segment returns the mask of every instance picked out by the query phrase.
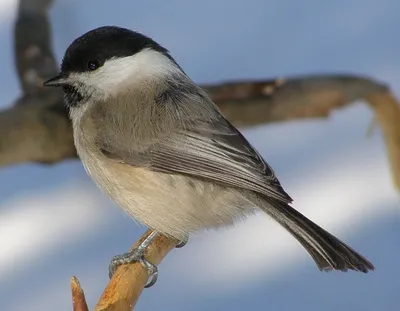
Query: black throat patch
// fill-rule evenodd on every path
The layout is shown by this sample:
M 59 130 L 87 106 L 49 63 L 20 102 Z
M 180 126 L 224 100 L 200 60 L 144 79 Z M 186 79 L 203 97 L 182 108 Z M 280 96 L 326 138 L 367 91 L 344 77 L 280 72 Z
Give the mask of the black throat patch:
M 64 96 L 64 101 L 66 106 L 69 107 L 75 107 L 81 105 L 83 101 L 84 97 L 78 90 L 76 87 L 69 85 L 67 86 L 63 86 Z

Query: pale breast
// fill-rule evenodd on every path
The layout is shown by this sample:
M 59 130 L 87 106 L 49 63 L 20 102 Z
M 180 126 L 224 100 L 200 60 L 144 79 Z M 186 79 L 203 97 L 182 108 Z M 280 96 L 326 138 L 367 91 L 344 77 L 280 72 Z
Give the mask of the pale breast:
M 98 148 L 96 144 L 96 132 L 91 123 L 90 119 L 82 117 L 78 122 L 74 122 L 74 136 L 76 148 L 84 166 L 90 176 L 99 187 L 128 214 L 149 227 L 162 233 L 182 240 L 187 234 L 201 230 L 230 225 L 236 220 L 246 215 L 252 210 L 248 208 L 249 202 L 240 193 L 233 189 L 219 186 L 215 184 L 177 174 L 173 175 L 155 172 L 147 168 L 128 165 L 106 157 Z M 81 130 L 84 125 L 85 131 Z
M 236 220 L 248 214 L 250 210 L 244 206 L 248 203 L 237 192 L 230 189 L 178 175 L 172 175 L 154 172 L 146 168 L 135 167 L 111 160 L 100 154 L 89 155 L 84 151 L 80 151 L 82 161 L 87 171 L 98 186 L 127 213 L 150 228 L 182 240 L 187 234 L 204 229 L 209 229 L 232 224 Z

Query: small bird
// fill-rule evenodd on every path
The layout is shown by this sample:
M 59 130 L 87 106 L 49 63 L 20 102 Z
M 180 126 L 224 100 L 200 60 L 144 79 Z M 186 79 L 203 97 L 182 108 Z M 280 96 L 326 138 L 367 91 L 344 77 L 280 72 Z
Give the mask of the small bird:
M 72 42 L 65 52 L 59 75 L 45 82 L 45 86 L 61 87 L 64 92 L 64 99 L 72 121 L 75 146 L 85 169 L 97 185 L 126 212 L 153 230 L 146 240 L 133 251 L 113 258 L 110 264 L 110 278 L 119 265 L 138 261 L 148 269 L 150 281 L 147 287 L 153 285 L 157 278 L 157 267 L 145 258 L 145 250 L 159 233 L 185 242 L 189 235 L 203 230 L 227 226 L 259 210 L 265 212 L 294 236 L 310 255 L 320 270 L 353 270 L 366 272 L 375 268 L 366 258 L 291 207 L 292 199 L 284 190 L 272 169 L 246 139 L 224 116 L 207 94 L 191 80 L 166 49 L 150 38 L 140 33 L 115 26 L 105 26 L 87 32 Z

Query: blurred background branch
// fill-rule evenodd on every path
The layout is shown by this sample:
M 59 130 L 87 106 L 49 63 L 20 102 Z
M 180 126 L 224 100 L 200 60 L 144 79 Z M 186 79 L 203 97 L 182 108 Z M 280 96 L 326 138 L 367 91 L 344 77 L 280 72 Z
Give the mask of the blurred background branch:
M 371 107 L 381 128 L 385 143 L 393 177 L 396 187 L 400 190 L 400 112 L 398 101 L 387 86 L 370 78 L 353 75 L 317 75 L 253 81 L 238 81 L 213 85 L 203 85 L 204 89 L 208 92 L 227 118 L 238 127 L 249 127 L 267 123 L 280 122 L 299 119 L 326 118 L 333 110 L 345 107 L 358 100 L 363 100 Z M 51 31 L 47 11 L 51 4 L 52 0 L 20 0 L 19 5 L 19 13 L 15 25 L 15 61 L 21 87 L 23 93 L 11 108 L 0 111 L 0 167 L 27 162 L 48 163 L 57 163 L 65 159 L 77 157 L 73 142 L 72 131 L 67 112 L 62 105 L 62 93 L 57 89 L 41 87 L 43 82 L 57 73 L 58 69 L 57 62 L 52 52 Z M 112 293 L 122 293 L 131 299 L 127 306 L 133 306 L 140 294 L 146 280 L 145 272 L 136 267 L 116 275 L 101 298 L 108 303 Z M 150 254 L 157 263 L 173 246 L 164 241 L 164 248 L 155 243 L 154 253 Z M 83 295 L 74 279 L 73 295 Z M 131 284 L 137 286 L 136 290 L 132 288 L 122 290 L 120 284 Z M 114 308 L 102 307 L 100 301 L 95 310 L 117 310 Z M 84 305 L 78 304 L 75 310 L 84 310 Z
M 19 4 L 19 13 L 15 25 L 15 57 L 18 74 L 23 94 L 10 109 L 0 112 L 0 166 L 12 165 L 25 162 L 54 163 L 76 156 L 68 114 L 62 103 L 62 92 L 56 89 L 43 87 L 42 82 L 58 73 L 58 67 L 51 46 L 51 29 L 46 12 L 52 2 L 51 0 L 21 0 Z M 372 79 L 353 75 L 318 75 L 259 81 L 240 81 L 215 85 L 204 85 L 203 88 L 207 91 L 229 120 L 239 127 L 248 127 L 267 123 L 303 119 L 328 117 L 333 110 L 344 107 L 358 100 L 365 100 L 374 111 L 379 122 L 386 143 L 394 181 L 396 186 L 400 190 L 400 112 L 398 103 L 387 86 Z

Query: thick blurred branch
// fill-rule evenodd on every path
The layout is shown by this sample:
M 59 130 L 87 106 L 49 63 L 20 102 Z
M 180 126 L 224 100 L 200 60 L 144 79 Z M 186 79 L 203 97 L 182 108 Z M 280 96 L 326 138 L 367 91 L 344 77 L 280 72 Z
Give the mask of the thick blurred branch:
M 367 97 L 367 101 L 375 112 L 375 115 L 380 125 L 383 135 L 386 144 L 391 170 L 393 180 L 398 190 L 400 189 L 400 108 L 398 103 L 394 96 L 389 92 L 377 94 L 373 93 Z
M 29 98 L 43 92 L 48 93 L 48 91 L 43 89 L 42 84 L 44 79 L 57 73 L 58 69 L 57 63 L 52 53 L 51 40 L 51 30 L 47 14 L 47 11 L 54 0 L 20 0 L 18 10 L 18 17 L 15 24 L 15 49 L 16 65 L 22 89 L 25 96 Z
M 21 97 L 17 100 L 13 108 L 0 112 L 0 165 L 3 166 L 27 162 L 54 163 L 76 155 L 73 145 L 72 131 L 67 112 L 64 108 L 62 102 L 63 96 L 59 90 L 46 89 L 41 85 L 45 79 L 56 74 L 59 70 L 52 52 L 50 27 L 46 11 L 52 2 L 51 0 L 21 0 L 19 4 L 18 15 L 15 25 L 15 60 L 20 83 L 23 93 Z
M 58 72 L 55 59 L 51 51 L 50 28 L 46 12 L 52 0 L 20 0 L 19 13 L 15 28 L 15 46 L 16 64 L 23 93 L 13 107 L 0 113 L 0 166 L 4 166 L 26 162 L 55 163 L 77 155 L 73 144 L 72 131 L 67 112 L 62 105 L 62 94 L 60 90 L 43 87 L 41 83 Z M 367 78 L 345 75 L 321 75 L 272 80 L 228 83 L 204 87 L 229 120 L 238 126 L 244 127 L 267 123 L 299 119 L 327 117 L 335 109 L 346 106 L 357 100 L 373 100 L 372 108 L 380 112 L 378 116 L 389 151 L 392 168 L 396 168 L 395 162 L 400 151 L 395 149 L 400 147 L 400 126 L 399 107 L 387 86 Z M 395 177 L 396 185 L 400 187 L 400 174 L 398 169 L 392 172 Z M 387 123 L 390 119 L 392 124 L 390 132 Z
M 388 88 L 384 85 L 370 79 L 357 76 L 345 75 L 316 75 L 273 80 L 229 83 L 212 86 L 205 86 L 206 89 L 223 112 L 226 117 L 238 126 L 251 126 L 260 124 L 300 119 L 323 118 L 328 117 L 333 110 L 346 106 L 357 100 L 364 100 L 371 94 L 379 94 L 387 92 Z
M 15 55 L 16 65 L 23 93 L 12 108 L 0 112 L 0 166 L 10 165 L 27 162 L 48 163 L 56 163 L 65 159 L 76 157 L 71 128 L 67 113 L 62 104 L 62 92 L 56 89 L 41 87 L 44 81 L 56 74 L 58 70 L 51 46 L 51 30 L 46 13 L 53 0 L 21 0 L 19 4 L 19 14 L 15 26 Z M 208 92 L 227 118 L 237 126 L 244 127 L 267 123 L 299 119 L 328 117 L 333 110 L 346 106 L 357 100 L 365 100 L 373 110 L 380 125 L 386 144 L 395 184 L 400 190 L 400 111 L 398 103 L 387 86 L 368 78 L 348 75 L 321 75 L 271 80 L 238 82 L 207 86 L 203 86 Z M 95 310 L 129 310 L 133 308 L 146 282 L 146 272 L 138 263 L 119 268 L 105 290 Z M 169 240 L 160 236 L 149 249 L 147 257 L 156 264 L 174 247 L 176 241 Z M 74 300 L 74 311 L 87 311 L 87 306 L 78 281 L 74 278 L 71 283 Z

